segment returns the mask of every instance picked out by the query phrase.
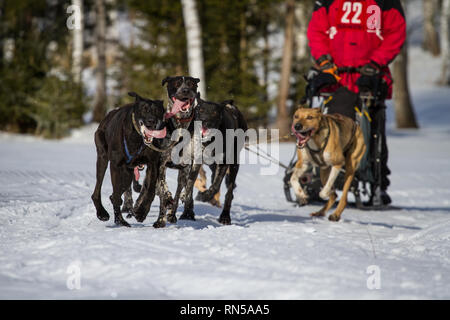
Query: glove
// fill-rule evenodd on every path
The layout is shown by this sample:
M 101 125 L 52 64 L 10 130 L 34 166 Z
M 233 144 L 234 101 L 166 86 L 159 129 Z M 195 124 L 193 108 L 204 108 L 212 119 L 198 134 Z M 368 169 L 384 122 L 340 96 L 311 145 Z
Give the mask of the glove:
M 341 78 L 337 75 L 337 71 L 338 69 L 336 65 L 334 64 L 332 59 L 330 55 L 322 55 L 317 61 L 318 66 L 321 73 L 324 73 L 332 75 L 335 78 L 336 82 L 339 82 Z
M 333 63 L 330 55 L 323 55 L 316 61 L 318 66 L 311 68 L 306 77 L 306 79 L 308 82 L 307 91 L 309 96 L 315 96 L 322 88 L 333 85 L 337 84 L 341 78 L 337 75 L 337 66 Z
M 379 99 L 383 99 L 387 94 L 387 84 L 381 80 L 381 76 L 382 72 L 381 71 L 381 67 L 373 61 L 361 67 L 360 72 L 361 75 L 356 82 L 360 92 L 366 93 L 369 92 L 374 96 Z
M 310 83 L 310 89 L 314 96 L 315 95 L 323 88 L 329 86 L 334 85 L 338 83 L 336 79 L 332 74 L 328 73 L 320 72 Z

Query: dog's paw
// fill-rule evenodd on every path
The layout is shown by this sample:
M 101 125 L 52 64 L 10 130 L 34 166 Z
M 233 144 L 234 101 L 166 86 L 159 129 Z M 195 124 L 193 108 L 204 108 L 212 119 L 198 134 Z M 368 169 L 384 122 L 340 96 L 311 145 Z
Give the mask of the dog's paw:
M 308 204 L 308 197 L 306 196 L 298 196 L 296 197 L 297 203 L 299 206 L 303 206 Z
M 97 211 L 97 218 L 102 221 L 108 221 L 110 217 L 110 216 L 106 210 L 105 209 Z
M 136 220 L 136 221 L 141 223 L 146 219 L 147 215 L 147 213 L 142 211 L 142 209 L 136 208 L 134 210 L 134 214 L 133 214 Z
M 218 221 L 220 223 L 224 225 L 231 225 L 231 219 L 229 214 L 224 214 L 222 213 L 219 218 Z
M 316 212 L 312 213 L 309 215 L 312 217 L 321 217 L 325 216 L 325 213 L 321 211 Z
M 131 225 L 127 222 L 125 221 L 121 215 L 120 216 L 116 215 L 115 218 L 115 224 L 120 226 L 131 227 Z
M 332 213 L 329 217 L 329 221 L 331 221 L 336 222 L 340 220 L 340 216 L 333 213 L 333 215 Z
M 177 219 L 175 214 L 171 215 L 169 215 L 167 216 L 167 220 L 168 222 L 173 224 L 177 223 Z
M 202 202 L 209 202 L 213 199 L 214 195 L 213 193 L 208 190 L 203 192 L 198 192 L 196 197 L 195 199 Z
M 181 220 L 188 220 L 195 221 L 195 214 L 193 210 L 185 210 L 181 216 L 178 218 Z
M 153 225 L 154 228 L 164 228 L 166 225 L 165 221 L 162 219 L 158 219 Z
M 218 208 L 221 208 L 222 207 L 220 201 L 216 200 L 214 197 L 209 203 L 214 206 Z

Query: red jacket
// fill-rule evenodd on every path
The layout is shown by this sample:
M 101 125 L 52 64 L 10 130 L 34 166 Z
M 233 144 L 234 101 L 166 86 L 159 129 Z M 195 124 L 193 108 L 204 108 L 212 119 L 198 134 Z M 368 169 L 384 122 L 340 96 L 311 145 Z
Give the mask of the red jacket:
M 339 67 L 359 67 L 372 61 L 383 66 L 384 78 L 389 86 L 388 99 L 392 97 L 392 80 L 388 65 L 400 51 L 406 39 L 406 24 L 403 9 L 399 0 L 316 0 L 314 9 L 307 33 L 312 56 L 317 60 L 323 55 L 330 54 L 335 64 Z M 359 92 L 355 83 L 360 75 L 356 73 L 343 73 L 339 84 L 347 87 L 354 92 Z

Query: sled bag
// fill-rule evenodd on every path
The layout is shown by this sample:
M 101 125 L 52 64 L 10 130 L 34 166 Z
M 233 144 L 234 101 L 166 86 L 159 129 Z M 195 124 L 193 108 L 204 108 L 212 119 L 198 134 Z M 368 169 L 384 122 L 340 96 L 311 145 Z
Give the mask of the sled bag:
M 325 112 L 329 114 L 340 114 L 346 116 L 350 118 L 354 121 L 356 120 L 355 116 L 356 110 L 355 112 L 355 107 L 359 107 L 357 108 L 360 109 L 360 101 L 357 94 L 349 90 L 345 87 L 340 87 L 333 93 L 329 100 L 325 105 Z

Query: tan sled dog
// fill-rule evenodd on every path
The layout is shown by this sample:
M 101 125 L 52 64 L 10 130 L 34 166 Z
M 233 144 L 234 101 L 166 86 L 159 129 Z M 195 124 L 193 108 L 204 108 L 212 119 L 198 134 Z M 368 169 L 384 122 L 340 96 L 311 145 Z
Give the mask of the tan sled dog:
M 199 172 L 199 174 L 196 180 L 194 185 L 200 192 L 204 192 L 209 188 L 205 187 L 207 186 L 207 182 L 206 173 L 203 168 L 204 167 L 200 167 Z M 214 195 L 213 199 L 210 200 L 209 203 L 216 207 L 221 208 L 220 197 L 220 191 Z
M 342 213 L 347 204 L 347 195 L 356 171 L 365 152 L 366 146 L 361 128 L 350 118 L 336 114 L 332 115 L 322 114 L 320 109 L 300 108 L 295 113 L 293 118 L 292 131 L 297 139 L 297 149 L 298 160 L 290 181 L 299 202 L 303 204 L 307 203 L 307 196 L 299 183 L 299 179 L 311 165 L 320 167 L 320 175 L 323 187 L 319 195 L 323 199 L 328 201 L 320 211 L 311 214 L 311 216 L 323 216 L 335 203 L 337 196 L 334 189 L 334 183 L 341 169 L 345 169 L 343 193 L 336 210 L 328 219 L 332 221 L 339 221 Z

